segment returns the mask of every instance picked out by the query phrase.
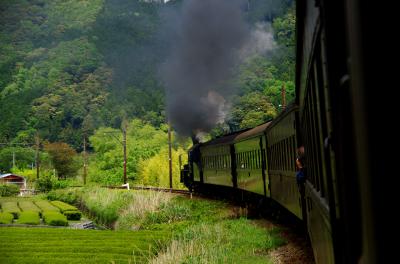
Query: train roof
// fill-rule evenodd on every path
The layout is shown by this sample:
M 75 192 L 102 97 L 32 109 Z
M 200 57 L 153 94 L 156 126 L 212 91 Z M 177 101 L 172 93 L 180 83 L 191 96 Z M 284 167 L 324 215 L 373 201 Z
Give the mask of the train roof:
M 201 143 L 202 146 L 217 145 L 224 144 L 228 144 L 234 141 L 235 139 L 239 134 L 249 130 L 250 129 L 246 129 L 242 130 L 234 132 L 228 134 L 214 139 L 204 143 Z
M 298 106 L 294 103 L 291 103 L 274 119 L 272 121 L 268 128 L 269 129 L 273 128 L 277 123 L 278 123 L 286 116 L 290 113 L 294 111 L 298 110 Z
M 235 141 L 241 141 L 241 140 L 257 136 L 264 133 L 264 131 L 268 128 L 272 121 L 268 121 L 270 122 L 265 123 L 241 133 L 235 138 Z

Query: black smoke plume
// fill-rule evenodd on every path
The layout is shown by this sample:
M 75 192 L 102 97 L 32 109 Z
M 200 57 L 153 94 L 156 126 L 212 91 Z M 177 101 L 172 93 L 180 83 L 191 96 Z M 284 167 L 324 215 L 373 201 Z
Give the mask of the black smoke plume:
M 171 48 L 169 57 L 162 67 L 162 75 L 167 94 L 167 106 L 169 118 L 175 128 L 180 134 L 189 135 L 208 131 L 218 123 L 223 121 L 226 110 L 225 98 L 233 93 L 233 87 L 229 83 L 233 66 L 237 63 L 238 52 L 243 46 L 250 33 L 243 18 L 242 2 L 233 0 L 184 0 L 181 12 L 175 18 L 173 28 L 175 34 L 171 41 Z

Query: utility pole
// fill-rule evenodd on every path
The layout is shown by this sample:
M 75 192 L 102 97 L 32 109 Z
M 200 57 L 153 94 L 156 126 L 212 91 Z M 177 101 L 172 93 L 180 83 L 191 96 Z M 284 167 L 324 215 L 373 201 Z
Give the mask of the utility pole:
M 283 111 L 286 107 L 286 92 L 285 85 L 283 82 L 281 90 L 282 104 L 282 109 Z
M 84 185 L 86 185 L 87 169 L 86 151 L 86 135 L 84 135 L 83 144 L 83 159 L 84 163 L 83 168 L 83 177 Z
M 127 137 L 126 135 L 127 131 L 126 124 L 124 124 L 123 129 L 123 143 L 124 159 L 124 184 L 128 183 L 127 182 L 127 175 L 126 171 L 127 159 L 127 146 L 126 148 L 127 141 Z
M 125 185 L 127 182 L 127 167 L 126 169 L 127 161 L 127 128 L 126 124 L 123 124 L 122 127 L 123 136 L 123 140 L 122 141 L 117 137 L 113 134 L 115 134 L 115 132 L 104 132 L 104 136 L 108 134 L 113 137 L 123 146 L 124 160 L 124 174 L 123 179 Z
M 35 157 L 36 163 L 36 173 L 37 179 L 39 179 L 40 163 L 40 156 L 39 154 L 40 140 L 38 132 L 35 137 L 36 143 L 36 153 Z
M 169 173 L 170 189 L 172 190 L 173 185 L 172 178 L 172 151 L 171 134 L 171 125 L 169 121 L 168 126 L 168 137 L 169 157 Z
M 13 150 L 13 168 L 15 168 L 15 150 Z

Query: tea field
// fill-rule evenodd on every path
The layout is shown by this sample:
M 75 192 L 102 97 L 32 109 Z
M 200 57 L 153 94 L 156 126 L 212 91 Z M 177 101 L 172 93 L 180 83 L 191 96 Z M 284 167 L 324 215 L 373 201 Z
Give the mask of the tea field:
M 30 228 L 4 227 L 0 229 L 0 263 L 5 263 L 9 264 L 16 263 L 69 263 L 145 263 L 154 256 L 156 252 L 160 250 L 157 246 L 165 243 L 168 238 L 168 233 L 154 230 L 150 231 L 142 230 L 134 232 L 128 231 L 96 230 L 77 230 L 61 228 Z

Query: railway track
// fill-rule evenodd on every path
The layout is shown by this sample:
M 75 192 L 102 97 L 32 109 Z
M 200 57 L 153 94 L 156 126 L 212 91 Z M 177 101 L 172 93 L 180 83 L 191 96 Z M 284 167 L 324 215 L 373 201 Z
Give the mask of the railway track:
M 135 186 L 130 186 L 129 190 L 146 190 L 164 192 L 168 192 L 182 194 L 187 195 L 191 195 L 194 193 L 187 190 L 175 189 L 166 188 L 154 187 Z M 112 189 L 127 189 L 126 187 L 120 186 L 106 186 L 107 188 Z

